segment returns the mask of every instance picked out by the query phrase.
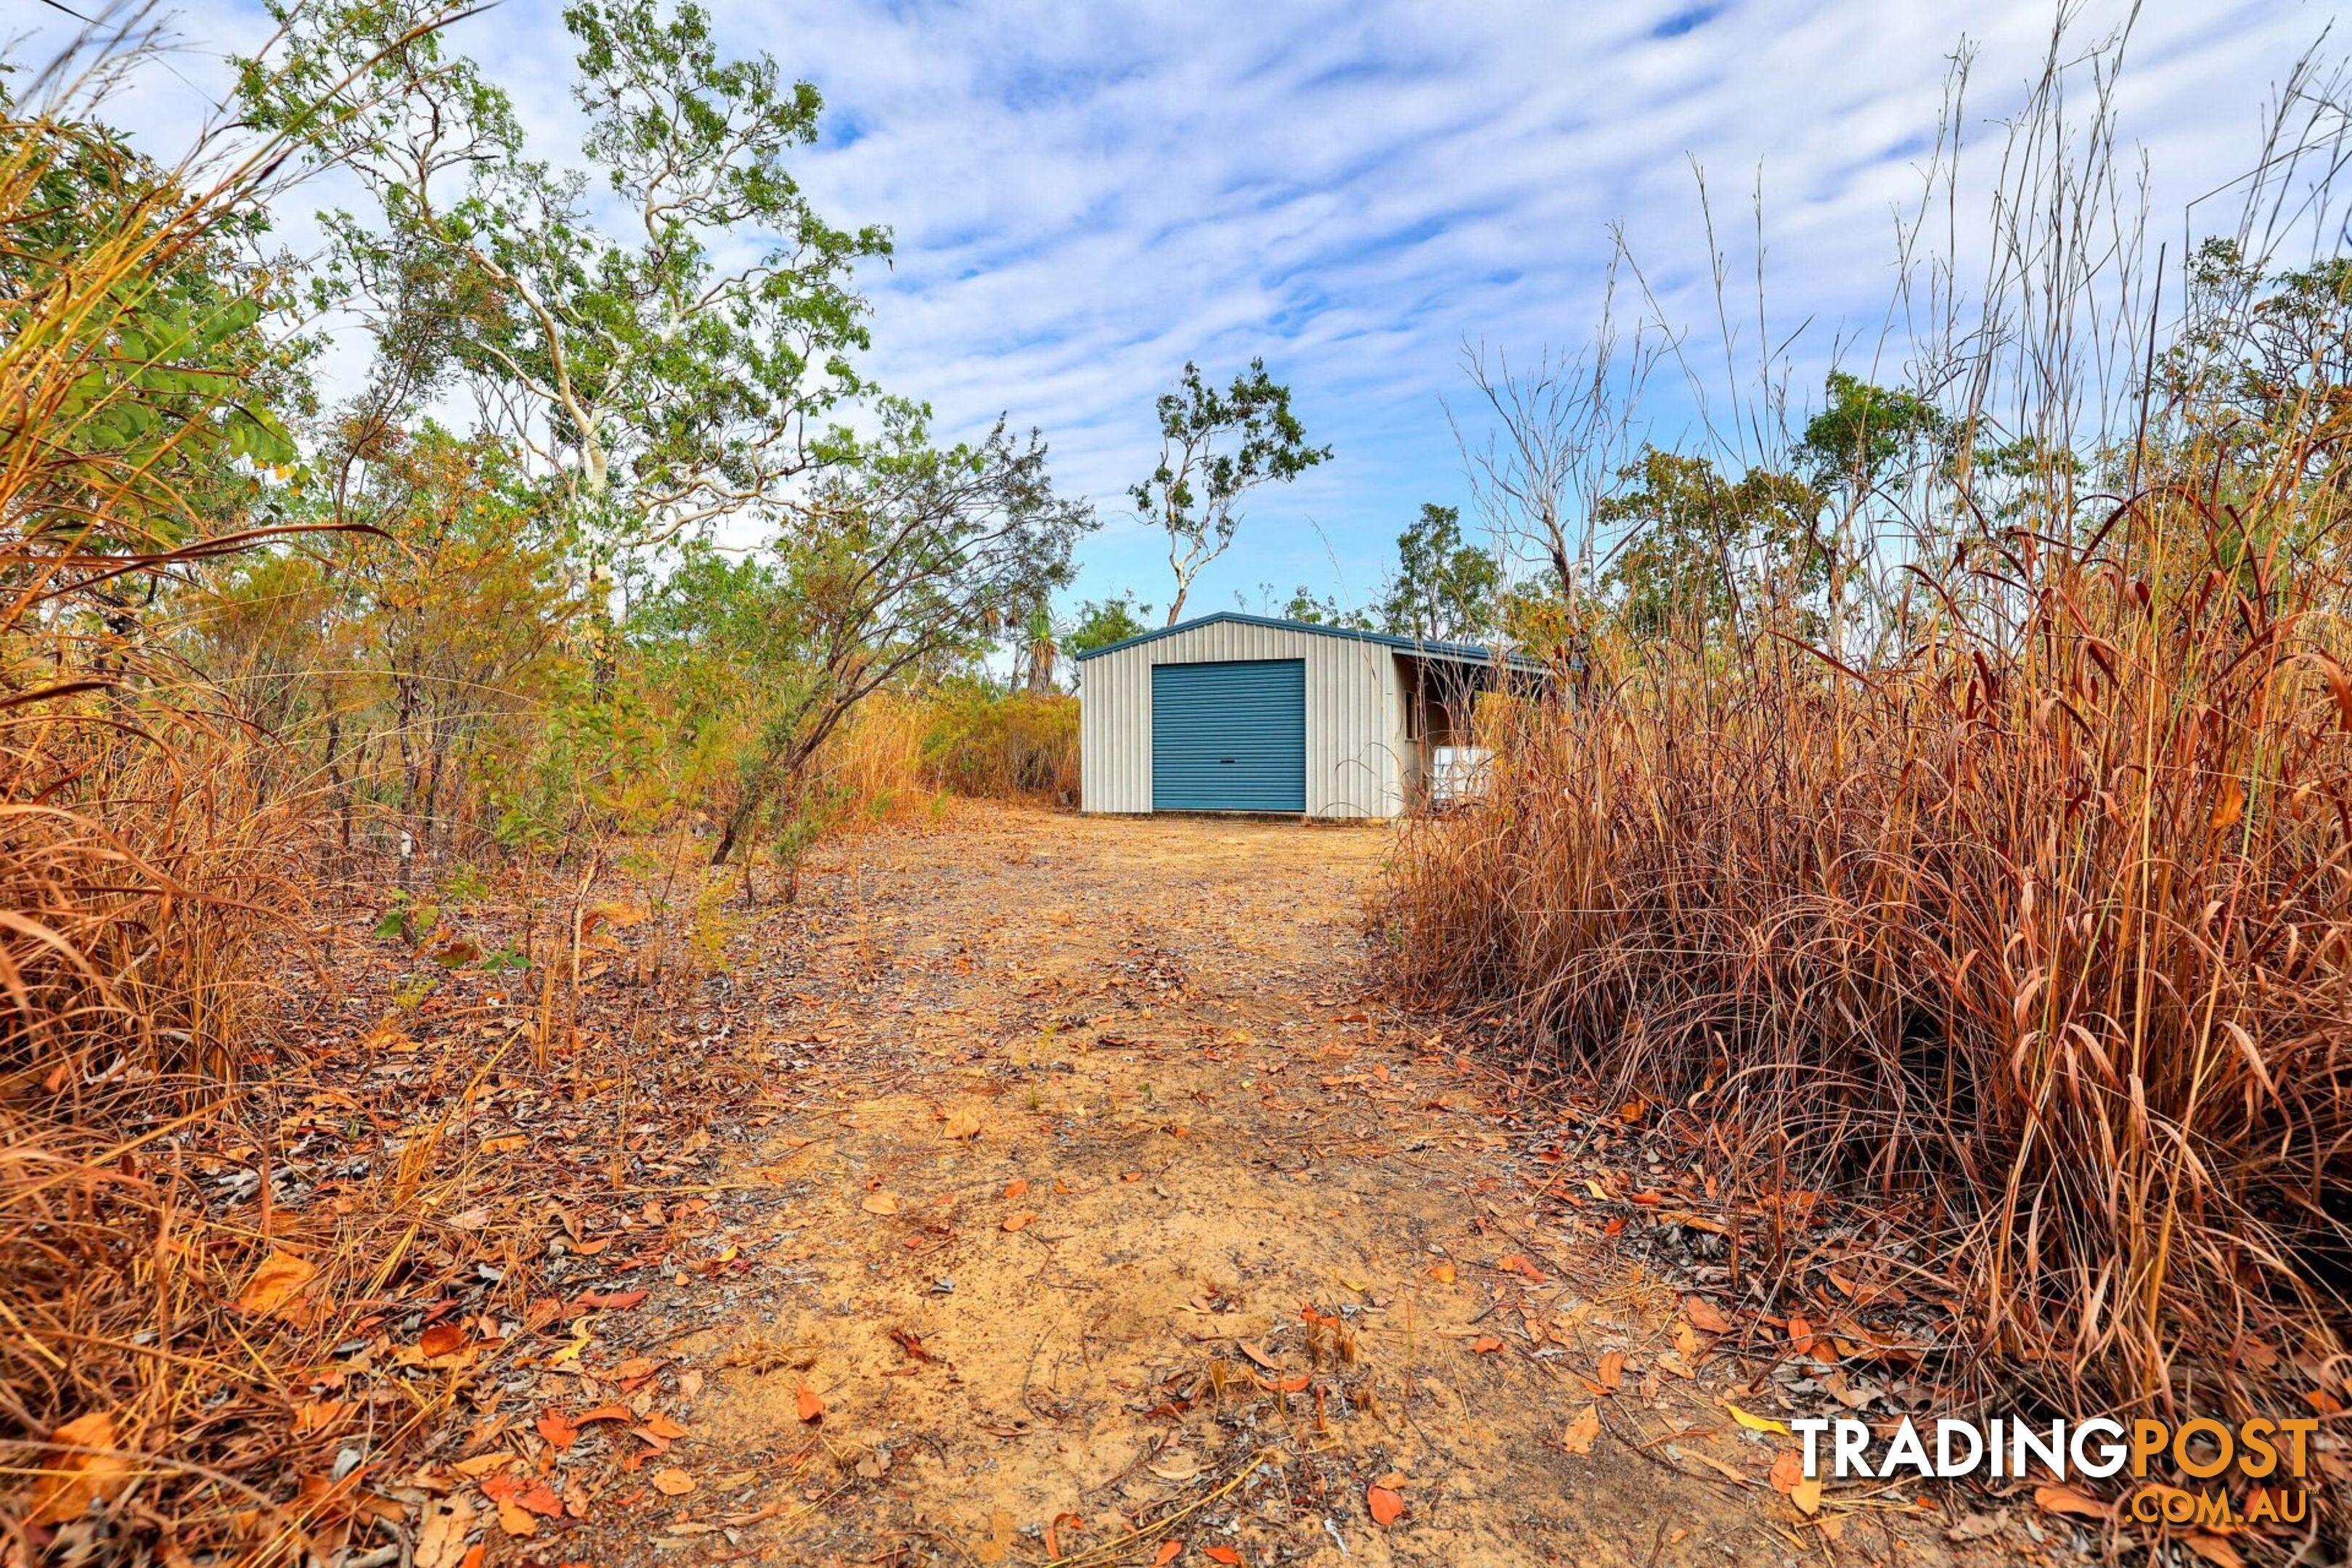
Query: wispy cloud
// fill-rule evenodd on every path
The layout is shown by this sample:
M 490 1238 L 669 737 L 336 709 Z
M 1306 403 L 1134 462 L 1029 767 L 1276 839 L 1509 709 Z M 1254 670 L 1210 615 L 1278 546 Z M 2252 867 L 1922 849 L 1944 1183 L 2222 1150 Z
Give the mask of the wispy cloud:
M 1751 193 L 1762 191 L 1773 331 L 1811 319 L 1801 363 L 1820 366 L 1836 340 L 1874 333 L 1892 290 L 1895 212 L 1916 200 L 1954 51 L 1976 49 L 1967 134 L 1989 145 L 2043 58 L 2053 15 L 2048 0 L 1991 5 L 1957 0 L 1665 0 L 1604 5 L 1368 0 L 1307 5 L 1190 0 L 1181 5 L 744 0 L 714 9 L 731 45 L 766 49 L 825 91 L 829 129 L 796 169 L 829 216 L 893 226 L 898 257 L 865 279 L 876 309 L 873 371 L 887 387 L 931 400 L 951 430 L 971 430 L 1002 412 L 1046 430 L 1066 483 L 1097 496 L 1112 523 L 1086 551 L 1087 592 L 1130 586 L 1164 600 L 1160 551 L 1124 513 L 1123 489 L 1153 461 L 1150 401 L 1189 357 L 1218 375 L 1262 354 L 1339 460 L 1255 506 L 1241 545 L 1203 585 L 1209 601 L 1307 581 L 1360 599 L 1375 590 L 1394 534 L 1423 500 L 1464 498 L 1455 451 L 1438 399 L 1459 392 L 1462 344 L 1476 339 L 1524 351 L 1580 340 L 1596 313 L 1612 222 L 1620 222 L 1669 310 L 1710 318 L 1709 270 L 1692 171 L 1703 168 L 1752 291 Z M 2255 154 L 2261 101 L 2329 19 L 2316 5 L 2153 0 L 2139 17 L 2121 98 L 2125 134 L 2147 148 L 2158 231 L 2178 233 L 2182 202 L 2240 173 Z M 509 84 L 530 122 L 560 142 L 570 132 L 560 18 L 547 0 L 515 0 L 459 27 L 457 40 Z M 223 15 L 182 24 L 248 44 L 251 24 Z M 2074 28 L 2085 43 L 2124 13 L 2095 5 Z

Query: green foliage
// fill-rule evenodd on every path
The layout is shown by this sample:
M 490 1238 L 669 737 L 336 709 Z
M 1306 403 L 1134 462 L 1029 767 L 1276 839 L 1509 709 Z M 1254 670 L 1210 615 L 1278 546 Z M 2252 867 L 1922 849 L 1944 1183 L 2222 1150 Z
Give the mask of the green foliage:
M 1248 491 L 1264 484 L 1286 482 L 1332 457 L 1331 447 L 1308 446 L 1302 425 L 1290 410 L 1291 391 L 1269 378 L 1262 360 L 1254 359 L 1223 393 L 1207 384 L 1195 363 L 1186 363 L 1176 391 L 1161 395 L 1156 404 L 1163 449 L 1153 474 L 1129 491 L 1138 510 L 1167 532 L 1175 588 L 1166 624 L 1176 625 L 1197 574 L 1230 548 L 1239 525 L 1238 503 Z
M 1795 475 L 1824 497 L 1858 502 L 1874 492 L 1891 475 L 1910 471 L 1948 451 L 1953 436 L 1948 422 L 1934 405 L 1915 392 L 1875 386 L 1844 372 L 1832 372 L 1827 376 L 1825 406 L 1808 420 L 1795 454 Z
M 1302 584 L 1296 588 L 1281 611 L 1283 617 L 1307 625 L 1324 625 L 1351 629 L 1372 629 L 1372 617 L 1365 611 L 1343 609 L 1335 594 L 1318 597 L 1307 585 Z M 1265 584 L 1265 591 L 1270 598 L 1273 592 L 1272 584 Z
M 1132 590 L 1116 596 L 1082 603 L 1074 627 L 1063 640 L 1063 647 L 1074 656 L 1137 637 L 1150 629 L 1146 620 L 1153 607 L 1135 602 Z
M 304 398 L 301 341 L 272 336 L 261 323 L 280 295 L 278 278 L 249 260 L 249 245 L 267 226 L 256 208 L 192 192 L 107 126 L 20 110 L 0 83 L 0 193 L 11 216 L 0 251 L 0 377 L 11 389 L 0 500 L 27 555 L 71 557 L 83 551 L 152 555 L 268 522 L 266 473 L 298 458 L 279 410 Z
M 563 19 L 580 47 L 575 98 L 588 121 L 583 142 L 608 193 L 599 209 L 627 216 L 623 232 L 608 233 L 591 218 L 587 178 L 530 159 L 509 100 L 467 60 L 444 57 L 426 6 L 383 0 L 344 0 L 341 5 L 279 6 L 288 69 L 274 79 L 247 64 L 247 112 L 297 134 L 315 159 L 351 170 L 377 203 L 373 218 L 328 215 L 334 252 L 320 291 L 368 317 L 382 350 L 370 412 L 383 418 L 416 405 L 454 374 L 468 380 L 551 483 L 558 513 L 617 551 L 692 534 L 719 518 L 776 500 L 780 486 L 809 468 L 808 424 L 865 389 L 847 355 L 866 344 L 864 304 L 849 283 L 854 262 L 888 252 L 882 230 L 838 230 L 817 216 L 782 163 L 784 153 L 814 141 L 822 100 L 808 83 L 785 84 L 772 58 L 721 59 L 705 11 L 688 3 L 665 13 L 647 0 L 573 4 Z
M 1494 636 L 1501 621 L 1502 566 L 1491 552 L 1462 542 L 1458 509 L 1424 502 L 1419 517 L 1398 537 L 1399 566 L 1381 607 L 1382 625 L 1389 633 L 1437 641 L 1477 642 Z
M 1811 528 L 1822 503 L 1819 493 L 1802 481 L 1772 470 L 1752 469 L 1736 481 L 1727 481 L 1708 459 L 1650 448 L 1619 475 L 1628 487 L 1595 508 L 1600 522 L 1619 531 L 1622 541 L 1600 580 L 1620 619 L 1638 636 L 1658 636 L 1687 617 L 1705 625 L 1725 625 L 1765 612 L 1768 595 L 1791 605 L 1818 591 L 1829 575 L 1829 561 Z

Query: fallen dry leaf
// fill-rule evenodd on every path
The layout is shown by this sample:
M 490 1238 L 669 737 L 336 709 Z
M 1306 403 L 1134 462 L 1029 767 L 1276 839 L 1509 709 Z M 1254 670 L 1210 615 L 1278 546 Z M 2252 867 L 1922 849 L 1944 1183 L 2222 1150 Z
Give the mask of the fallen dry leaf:
M 415 1568 L 457 1568 L 466 1554 L 466 1540 L 476 1513 L 471 1504 L 459 1495 L 427 1501 L 422 1515 L 414 1560 Z
M 696 1483 L 691 1475 L 680 1468 L 670 1467 L 656 1472 L 652 1479 L 652 1485 L 666 1496 L 681 1496 L 695 1490 Z
M 1457 1278 L 1457 1269 L 1454 1263 L 1448 1261 L 1433 1265 L 1427 1271 L 1430 1278 L 1439 1283 L 1451 1284 L 1455 1282 Z
M 1569 1453 L 1580 1456 L 1589 1455 L 1601 1429 L 1601 1426 L 1597 1405 L 1590 1405 L 1569 1424 L 1562 1436 L 1562 1445 Z
M 2058 1485 L 2036 1486 L 2033 1496 L 2036 1505 L 2044 1513 L 2075 1516 L 2103 1520 L 2110 1517 L 2111 1510 L 2108 1506 L 2073 1489 Z
M 111 1451 L 44 1456 L 43 1471 L 34 1489 L 27 1523 L 40 1525 L 63 1523 L 81 1516 L 93 1501 L 104 1500 L 130 1472 L 129 1459 Z M 119 1434 L 111 1414 L 95 1411 L 56 1427 L 49 1441 L 59 1447 L 92 1450 L 113 1450 L 119 1444 Z
M 1790 1500 L 1808 1517 L 1819 1514 L 1822 1500 L 1822 1484 L 1819 1479 L 1809 1478 L 1800 1481 L 1790 1492 Z
M 975 1140 L 982 1132 L 982 1121 L 976 1113 L 967 1109 L 951 1113 L 946 1118 L 943 1131 L 944 1136 L 950 1140 Z
M 1604 1353 L 1600 1360 L 1598 1368 L 1599 1384 L 1603 1391 L 1613 1394 L 1621 1388 L 1625 1361 L 1624 1352 L 1612 1350 Z
M 1756 1415 L 1727 1401 L 1725 1407 L 1740 1426 L 1751 1430 L 1785 1436 L 1791 1435 L 1790 1427 L 1783 1422 Z
M 1155 1568 L 1163 1568 L 1181 1555 L 1185 1544 L 1180 1541 L 1170 1540 L 1162 1542 L 1157 1551 L 1154 1560 Z
M 1007 1184 L 1003 1191 L 1002 1195 L 1007 1201 L 1016 1200 L 1025 1194 L 1031 1184 L 1026 1177 L 1016 1179 Z
M 2223 1538 L 2200 1531 L 2181 1538 L 2181 1543 L 2215 1568 L 2242 1568 L 2243 1559 L 2233 1545 Z
M 273 1251 L 260 1265 L 236 1302 L 238 1309 L 251 1314 L 265 1316 L 278 1312 L 316 1276 L 316 1268 L 305 1259 L 284 1251 Z
M 888 1192 L 875 1192 L 867 1194 L 861 1201 L 860 1207 L 865 1213 L 880 1215 L 896 1215 L 899 1210 L 899 1200 L 896 1194 Z
M 471 1338 L 461 1324 L 444 1322 L 430 1326 L 423 1331 L 416 1349 L 424 1358 L 433 1359 L 453 1355 L 465 1349 Z
M 796 1407 L 799 1419 L 804 1423 L 814 1423 L 824 1415 L 827 1407 L 823 1398 L 811 1387 L 803 1384 L 796 1393 Z
M 1504 1343 L 1500 1339 L 1491 1335 L 1484 1335 L 1474 1339 L 1467 1347 L 1473 1353 L 1492 1353 L 1501 1351 L 1504 1347 Z
M 1797 1486 L 1805 1479 L 1801 1456 L 1794 1450 L 1784 1450 L 1777 1457 L 1768 1478 L 1775 1490 L 1785 1496 L 1792 1493 Z
M 1233 1547 L 1223 1545 L 1215 1545 L 1204 1549 L 1203 1555 L 1212 1561 L 1227 1565 L 1239 1565 L 1244 1561 L 1238 1551 Z
M 567 1449 L 579 1440 L 580 1426 L 557 1410 L 551 1408 L 541 1415 L 534 1423 L 535 1429 L 551 1445 L 558 1449 Z
M 1373 1484 L 1367 1488 L 1367 1508 L 1375 1523 L 1384 1527 L 1393 1526 L 1406 1512 L 1406 1503 L 1402 1494 L 1392 1488 Z
M 1003 1222 L 1001 1228 L 1006 1232 L 1018 1232 L 1033 1223 L 1038 1217 L 1034 1213 L 1024 1211 L 1006 1216 Z
M 1685 1299 L 1685 1312 L 1691 1325 L 1704 1332 L 1720 1334 L 1732 1331 L 1734 1326 L 1731 1321 L 1707 1299 L 1695 1295 Z

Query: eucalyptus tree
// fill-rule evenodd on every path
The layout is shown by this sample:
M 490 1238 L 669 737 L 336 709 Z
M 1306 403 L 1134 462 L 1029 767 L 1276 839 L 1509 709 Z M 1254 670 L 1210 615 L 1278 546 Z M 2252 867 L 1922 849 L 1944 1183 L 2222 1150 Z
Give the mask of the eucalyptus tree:
M 722 517 L 769 505 L 812 465 L 812 436 L 837 406 L 866 389 L 848 356 L 868 341 L 854 265 L 889 253 L 884 230 L 838 228 L 815 212 L 782 160 L 816 138 L 822 102 L 811 84 L 787 81 L 771 57 L 724 57 L 706 13 L 689 2 L 667 12 L 650 0 L 578 0 L 562 16 L 578 48 L 574 89 L 593 176 L 531 157 L 509 96 L 446 44 L 452 11 L 411 0 L 346 0 L 317 6 L 274 0 L 281 29 L 269 53 L 284 63 L 248 62 L 243 77 L 248 117 L 291 132 L 316 160 L 349 170 L 374 210 L 324 215 L 331 247 L 318 303 L 353 310 L 374 335 L 377 363 L 346 426 L 345 458 L 363 460 L 370 434 L 450 397 L 470 397 L 483 423 L 528 457 L 555 513 L 598 561 L 698 535 Z
M 1223 393 L 1205 383 L 1196 363 L 1186 363 L 1175 391 L 1161 395 L 1155 402 L 1163 448 L 1156 470 L 1129 491 L 1138 510 L 1167 532 L 1174 589 L 1165 624 L 1176 625 L 1197 574 L 1231 547 L 1240 523 L 1239 502 L 1247 492 L 1265 484 L 1287 482 L 1332 457 L 1331 447 L 1308 446 L 1303 426 L 1290 409 L 1291 392 L 1268 377 L 1262 359 L 1254 359 Z

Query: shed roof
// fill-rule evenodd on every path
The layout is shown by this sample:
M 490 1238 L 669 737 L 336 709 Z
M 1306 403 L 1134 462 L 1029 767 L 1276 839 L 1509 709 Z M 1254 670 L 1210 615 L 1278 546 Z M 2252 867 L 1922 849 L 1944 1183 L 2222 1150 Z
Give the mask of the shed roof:
M 1404 636 L 1230 611 L 1221 611 L 1081 652 L 1074 657 L 1083 661 L 1206 626 L 1229 623 L 1326 637 L 1387 647 L 1422 658 L 1465 664 L 1492 664 L 1497 657 L 1495 648 L 1480 645 L 1427 640 Z M 1547 668 L 1541 661 L 1517 652 L 1503 655 L 1512 669 L 1540 674 Z

